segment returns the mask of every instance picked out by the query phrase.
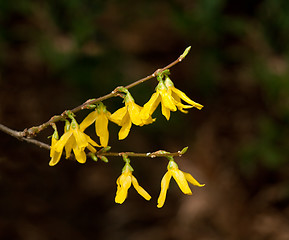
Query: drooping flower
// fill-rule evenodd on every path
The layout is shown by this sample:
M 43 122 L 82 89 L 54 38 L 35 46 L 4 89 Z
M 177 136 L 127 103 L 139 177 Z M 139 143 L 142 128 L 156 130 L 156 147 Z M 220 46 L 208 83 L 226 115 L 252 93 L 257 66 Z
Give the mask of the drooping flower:
M 178 89 L 174 87 L 174 84 L 168 76 L 166 76 L 165 81 L 165 85 L 167 88 L 169 93 L 172 97 L 177 108 L 181 111 L 185 113 L 187 113 L 188 112 L 182 109 L 185 109 L 195 107 L 200 110 L 204 107 L 200 104 L 195 102 L 188 97 L 185 93 Z M 182 104 L 181 100 L 185 101 L 186 102 L 191 105 L 186 105 Z
M 121 204 L 124 202 L 127 197 L 128 191 L 132 184 L 136 190 L 141 196 L 147 200 L 149 200 L 152 198 L 151 197 L 138 183 L 137 179 L 132 175 L 133 169 L 127 161 L 122 171 L 122 173 L 119 177 L 116 182 L 117 184 L 117 190 L 115 198 L 115 202 Z
M 85 163 L 86 161 L 86 157 L 85 148 L 87 148 L 93 153 L 97 152 L 93 146 L 101 147 L 87 135 L 81 131 L 79 126 L 75 119 L 73 118 L 70 124 L 67 120 L 65 127 L 65 132 L 57 142 L 51 147 L 51 151 L 55 154 L 58 153 L 60 156 L 54 159 L 51 159 L 49 165 L 52 166 L 56 165 L 59 161 L 64 147 L 66 154 L 66 158 L 69 158 L 72 150 L 73 150 L 76 160 L 80 163 Z
M 186 194 L 191 195 L 192 193 L 188 185 L 188 181 L 189 182 L 194 185 L 200 187 L 204 186 L 206 184 L 200 184 L 191 174 L 183 172 L 184 171 L 179 170 L 178 166 L 174 160 L 170 160 L 167 168 L 168 170 L 161 180 L 161 191 L 158 199 L 158 203 L 157 207 L 160 208 L 163 206 L 166 198 L 166 194 L 170 183 L 171 177 L 173 177 L 177 183 L 183 193 Z
M 104 104 L 100 102 L 95 110 L 88 115 L 82 122 L 80 125 L 80 130 L 83 131 L 89 126 L 95 122 L 95 130 L 97 135 L 100 139 L 101 146 L 103 147 L 107 147 L 108 145 L 109 136 L 108 125 L 108 121 L 111 115 L 111 114 L 106 108 Z
M 60 152 L 56 152 L 55 149 L 55 144 L 58 142 L 59 138 L 58 132 L 56 127 L 57 126 L 53 125 L 54 131 L 53 135 L 51 137 L 51 142 L 50 155 L 51 159 L 49 163 L 50 166 L 52 166 L 58 163 L 61 157 L 62 153 L 62 151 Z
M 159 82 L 156 88 L 156 92 L 152 95 L 150 99 L 144 106 L 141 113 L 141 118 L 144 120 L 151 116 L 161 102 L 161 109 L 162 113 L 168 121 L 170 118 L 170 112 L 178 109 L 184 113 L 188 112 L 182 109 L 194 107 L 200 109 L 204 106 L 193 101 L 184 93 L 178 89 L 174 87 L 173 82 L 166 75 L 166 79 L 167 80 L 163 81 L 162 77 L 158 77 Z M 181 103 L 181 99 L 185 101 L 191 105 L 185 105 Z
M 125 106 L 119 109 L 110 116 L 110 121 L 111 121 L 121 126 L 121 128 L 118 135 L 119 136 L 119 140 L 125 139 L 128 135 L 132 125 L 132 123 L 138 126 L 143 126 L 143 125 L 152 123 L 155 120 L 150 117 L 149 117 L 145 119 L 141 119 L 140 114 L 142 107 L 135 103 L 134 99 L 133 98 L 129 92 L 127 92 L 125 98 L 124 97 Z

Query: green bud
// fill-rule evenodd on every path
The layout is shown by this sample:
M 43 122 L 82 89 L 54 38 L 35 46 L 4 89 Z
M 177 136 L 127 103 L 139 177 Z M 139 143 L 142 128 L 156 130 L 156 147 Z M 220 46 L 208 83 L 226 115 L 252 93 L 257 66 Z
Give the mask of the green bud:
M 106 163 L 108 162 L 108 158 L 104 156 L 99 156 L 100 160 L 101 160 Z
M 189 48 L 188 46 L 180 57 L 179 58 L 181 62 L 186 56 L 189 52 L 191 48 L 191 46 L 189 46 Z
M 188 149 L 188 147 L 186 147 L 182 149 L 179 153 L 182 155 L 186 153 Z
M 96 105 L 92 104 L 88 105 L 86 105 L 85 108 L 88 109 L 95 109 L 96 107 Z
M 112 148 L 109 146 L 105 147 L 104 147 L 97 152 L 99 153 L 103 153 L 107 152 Z
M 97 156 L 93 153 L 89 153 L 89 155 L 93 161 L 97 162 L 98 160 Z

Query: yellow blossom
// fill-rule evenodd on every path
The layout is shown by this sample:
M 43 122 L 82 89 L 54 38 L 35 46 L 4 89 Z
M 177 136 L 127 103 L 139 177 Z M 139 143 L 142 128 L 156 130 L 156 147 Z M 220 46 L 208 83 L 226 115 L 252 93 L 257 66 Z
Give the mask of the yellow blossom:
M 204 107 L 200 104 L 195 102 L 188 97 L 185 93 L 178 89 L 174 87 L 174 85 L 170 78 L 167 75 L 164 83 L 167 88 L 169 93 L 172 97 L 174 101 L 175 104 L 179 110 L 185 113 L 187 113 L 188 112 L 182 109 L 185 109 L 195 107 L 200 110 Z M 186 102 L 191 105 L 183 105 L 181 101 L 182 100 Z
M 161 109 L 162 113 L 166 118 L 168 121 L 170 118 L 170 111 L 175 111 L 178 109 L 184 113 L 188 112 L 182 109 L 184 109 L 194 107 L 201 109 L 203 106 L 193 101 L 188 97 L 181 91 L 175 88 L 171 80 L 167 77 L 165 83 L 160 77 L 159 82 L 159 83 L 156 88 L 156 92 L 152 95 L 150 99 L 144 106 L 141 113 L 141 117 L 143 120 L 146 119 L 151 116 L 160 103 L 161 103 Z M 181 103 L 181 99 L 185 101 L 192 105 L 185 105 Z
M 80 130 L 83 131 L 89 126 L 95 122 L 95 130 L 97 135 L 100 139 L 101 146 L 103 147 L 107 147 L 108 145 L 109 136 L 108 125 L 108 120 L 111 114 L 102 103 L 99 103 L 97 108 L 92 112 L 84 119 L 80 125 Z
M 59 162 L 61 154 L 62 154 L 63 148 L 65 148 L 66 154 L 66 158 L 69 158 L 72 150 L 73 150 L 76 160 L 80 163 L 85 163 L 86 161 L 86 157 L 85 148 L 88 148 L 91 152 L 95 153 L 96 151 L 94 147 L 93 146 L 101 147 L 96 143 L 90 137 L 81 131 L 79 126 L 75 119 L 72 119 L 72 121 L 70 125 L 68 121 L 65 127 L 65 132 L 61 137 L 56 143 L 52 145 L 51 150 L 54 154 L 54 156 L 57 152 L 60 156 L 56 158 L 52 158 L 49 164 L 50 166 L 54 166 L 55 165 Z
M 186 194 L 191 195 L 192 193 L 188 185 L 188 181 L 189 182 L 194 185 L 200 187 L 204 186 L 206 184 L 200 184 L 191 174 L 183 172 L 184 171 L 179 170 L 178 166 L 175 162 L 174 160 L 170 160 L 167 168 L 168 170 L 166 174 L 163 177 L 161 181 L 161 191 L 158 199 L 158 203 L 157 208 L 161 208 L 164 204 L 166 197 L 167 190 L 168 190 L 171 177 L 173 177 L 177 183 L 183 193 Z
M 132 183 L 138 193 L 147 200 L 151 200 L 151 196 L 139 185 L 137 180 L 132 174 L 133 169 L 132 168 L 129 163 L 126 163 L 119 178 L 118 178 L 116 182 L 117 184 L 117 190 L 115 198 L 115 202 L 121 204 L 124 202 L 127 197 L 128 191 Z
M 115 123 L 122 127 L 121 128 L 118 135 L 119 136 L 119 140 L 125 139 L 128 135 L 132 125 L 132 123 L 139 126 L 143 126 L 143 125 L 152 123 L 155 120 L 150 117 L 150 116 L 146 119 L 145 120 L 141 119 L 140 114 L 142 107 L 135 103 L 133 97 L 129 94 L 131 93 L 127 93 L 125 99 L 124 98 L 125 106 L 119 109 L 110 116 L 110 120 Z
M 50 155 L 51 159 L 49 163 L 50 166 L 52 166 L 58 163 L 61 157 L 62 153 L 62 151 L 60 152 L 56 152 L 55 149 L 55 144 L 58 142 L 59 138 L 58 133 L 56 128 L 55 126 L 55 130 L 52 136 L 51 137 L 51 142 Z

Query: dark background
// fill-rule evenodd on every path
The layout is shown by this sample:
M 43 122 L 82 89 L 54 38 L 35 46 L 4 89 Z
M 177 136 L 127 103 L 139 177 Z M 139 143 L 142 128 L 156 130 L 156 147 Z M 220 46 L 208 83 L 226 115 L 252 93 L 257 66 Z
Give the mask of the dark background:
M 166 202 L 162 209 L 157 209 L 156 205 L 161 179 L 166 170 L 167 160 L 160 158 L 151 159 L 141 158 L 131 159 L 139 183 L 152 195 L 152 200 L 147 202 L 131 187 L 127 201 L 121 205 L 115 204 L 116 180 L 124 163 L 118 158 L 110 158 L 109 163 L 88 161 L 83 165 L 63 159 L 54 167 L 48 167 L 49 155 L 48 151 L 18 140 L 0 132 L 0 239 L 48 240 L 53 239 L 96 239 L 221 240 L 228 239 L 289 240 L 289 165 L 288 161 L 289 145 L 289 81 L 288 77 L 289 37 L 289 2 L 285 0 L 239 1 L 218 0 L 122 1 L 55 0 L 47 1 L 18 0 L 0 2 L 0 122 L 13 129 L 19 130 L 43 123 L 52 116 L 79 105 L 88 99 L 105 95 L 120 85 L 126 85 L 150 74 L 176 59 L 188 45 L 193 47 L 184 61 L 171 69 L 171 77 L 176 87 L 184 91 L 194 100 L 204 105 L 203 110 L 191 109 L 187 115 L 180 112 L 172 113 L 171 120 L 167 122 L 158 109 L 155 115 L 157 121 L 151 125 L 140 127 L 133 126 L 127 140 L 117 141 L 118 126 L 110 122 L 110 143 L 113 151 L 150 152 L 163 149 L 173 152 L 189 146 L 188 152 L 181 158 L 176 158 L 180 169 L 190 173 L 206 186 L 202 188 L 192 187 L 193 196 L 182 195 L 175 182 L 171 183 Z M 156 80 L 151 80 L 130 90 L 137 103 L 142 105 L 148 100 L 157 84 Z M 111 112 L 122 106 L 121 99 L 114 98 L 104 102 Z M 47 143 L 52 132 L 49 127 L 36 138 Z M 79 123 L 90 111 L 84 111 L 76 115 Z M 96 140 L 92 127 L 87 131 Z

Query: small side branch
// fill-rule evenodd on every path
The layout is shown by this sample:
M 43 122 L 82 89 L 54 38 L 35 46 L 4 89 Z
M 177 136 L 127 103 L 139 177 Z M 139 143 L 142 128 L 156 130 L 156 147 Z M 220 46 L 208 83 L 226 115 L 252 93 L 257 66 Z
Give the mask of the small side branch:
M 124 155 L 128 156 L 129 157 L 146 157 L 150 158 L 161 157 L 167 157 L 172 156 L 172 157 L 176 156 L 180 157 L 186 152 L 187 148 L 187 147 L 180 151 L 172 153 L 163 150 L 159 150 L 151 153 L 145 153 L 125 152 L 116 153 L 118 152 L 101 152 L 101 150 L 97 153 L 96 154 L 97 156 L 116 157 L 120 157 Z M 11 136 L 16 138 L 21 141 L 25 141 L 29 143 L 31 143 L 41 148 L 43 148 L 47 150 L 50 150 L 50 146 L 47 144 L 40 141 L 34 139 L 28 138 L 22 135 L 22 132 L 14 130 L 11 129 L 1 124 L 0 125 L 0 131 L 1 131 Z

